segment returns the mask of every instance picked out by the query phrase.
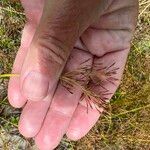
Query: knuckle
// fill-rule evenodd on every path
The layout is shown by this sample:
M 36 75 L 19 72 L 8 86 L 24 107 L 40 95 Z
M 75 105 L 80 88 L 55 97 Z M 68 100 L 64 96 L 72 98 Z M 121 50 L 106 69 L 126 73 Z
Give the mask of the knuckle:
M 35 42 L 37 43 L 37 47 L 39 51 L 42 56 L 41 57 L 43 60 L 48 61 L 54 62 L 59 64 L 63 64 L 65 62 L 68 55 L 68 53 L 67 48 L 62 41 L 55 37 L 48 34 L 44 34 L 44 35 L 38 37 L 38 40 Z

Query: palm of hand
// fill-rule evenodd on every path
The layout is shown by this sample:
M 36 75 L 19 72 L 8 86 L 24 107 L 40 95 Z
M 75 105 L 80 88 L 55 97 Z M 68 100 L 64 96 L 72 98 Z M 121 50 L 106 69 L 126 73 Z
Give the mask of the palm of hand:
M 49 109 L 50 101 L 34 102 L 28 101 L 23 110 L 20 121 L 19 127 L 20 131 L 24 136 L 29 137 L 35 137 L 35 141 L 41 149 L 45 149 L 52 148 L 56 147 L 64 134 L 66 133 L 69 138 L 75 140 L 79 139 L 85 135 L 91 128 L 96 122 L 100 115 L 98 111 L 94 109 L 90 109 L 87 115 L 86 108 L 85 102 L 81 103 L 77 106 L 81 92 L 81 91 L 75 88 L 74 94 L 70 95 L 62 85 L 58 85 L 54 98 Z M 101 63 L 105 66 L 111 65 L 114 61 L 117 68 L 119 68 L 115 77 L 120 79 L 122 74 L 130 46 L 130 42 L 133 31 L 135 27 L 137 10 L 137 2 L 132 2 L 128 0 L 123 2 L 119 0 L 112 2 L 112 3 L 102 16 L 83 33 L 76 43 L 72 52 L 69 62 L 65 68 L 68 71 L 79 67 L 80 64 L 88 59 L 91 59 L 87 63 L 87 65 L 91 65 L 95 63 Z M 21 47 L 16 58 L 14 66 L 14 72 L 21 73 L 22 65 L 26 56 L 28 48 L 32 40 L 33 36 L 35 32 L 41 16 L 44 3 L 44 0 L 34 0 L 30 1 L 22 0 L 22 4 L 25 9 L 26 16 L 28 20 L 26 24 L 24 29 L 21 43 Z M 23 96 L 22 98 L 19 88 L 19 83 L 18 79 L 13 79 L 13 81 L 10 81 L 9 90 L 10 103 L 16 107 L 20 107 L 25 104 L 26 100 Z M 119 84 L 119 81 L 114 85 L 108 82 L 104 85 L 111 93 L 115 92 Z M 113 94 L 109 95 L 109 100 L 112 95 Z M 17 94 L 17 98 L 13 98 L 16 96 Z M 14 95 L 11 93 L 15 93 Z

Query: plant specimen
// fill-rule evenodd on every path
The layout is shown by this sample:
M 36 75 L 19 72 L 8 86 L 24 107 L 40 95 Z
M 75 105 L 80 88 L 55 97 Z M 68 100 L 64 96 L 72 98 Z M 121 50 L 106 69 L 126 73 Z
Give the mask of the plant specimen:
M 120 68 L 115 67 L 115 62 L 108 66 L 103 66 L 103 63 L 97 63 L 93 64 L 93 68 L 90 67 L 92 66 L 87 66 L 89 65 L 82 67 L 82 66 L 75 70 L 74 71 L 66 72 L 60 77 L 60 81 L 63 86 L 71 93 L 73 94 L 73 88 L 75 88 L 77 87 L 81 89 L 82 93 L 80 99 L 80 101 L 85 100 L 87 107 L 87 113 L 89 107 L 93 109 L 94 108 L 98 110 L 98 111 L 102 110 L 99 108 L 104 108 L 105 111 L 106 107 L 106 104 L 108 99 L 110 99 L 106 96 L 113 94 L 114 93 L 110 93 L 108 89 L 104 87 L 105 83 L 110 83 L 115 85 L 115 83 L 118 79 L 114 77 L 117 73 L 117 70 Z M 82 63 L 82 64 L 88 61 L 90 60 L 86 60 L 86 61 Z M 98 89 L 101 87 L 101 90 Z
M 86 67 L 84 64 L 88 61 L 91 59 L 89 59 L 84 62 L 80 64 L 80 67 L 72 71 L 66 72 L 63 73 L 60 78 L 60 83 L 72 94 L 73 94 L 73 90 L 77 87 L 78 89 L 79 87 L 82 92 L 80 99 L 80 101 L 85 101 L 87 108 L 87 113 L 89 107 L 93 109 L 94 108 L 100 111 L 100 108 L 104 108 L 105 111 L 106 109 L 107 100 L 110 99 L 106 96 L 113 94 L 114 93 L 110 93 L 108 89 L 105 87 L 105 83 L 108 83 L 115 84 L 115 83 L 118 79 L 114 77 L 114 76 L 119 68 L 115 67 L 115 62 L 108 66 L 103 66 L 103 63 L 97 63 L 93 64 L 93 68 L 90 67 L 92 66 L 86 65 Z M 2 74 L 1 76 L 0 74 L 0 78 L 11 77 L 15 77 L 13 76 L 19 77 L 19 74 Z M 83 65 L 84 65 L 84 67 L 82 67 Z M 101 87 L 101 91 L 100 89 Z

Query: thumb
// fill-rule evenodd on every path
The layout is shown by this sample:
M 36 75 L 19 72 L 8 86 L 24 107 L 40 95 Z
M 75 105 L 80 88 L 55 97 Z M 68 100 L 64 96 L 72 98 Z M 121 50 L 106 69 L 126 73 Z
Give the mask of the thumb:
M 60 76 L 68 58 L 73 47 L 78 38 L 89 25 L 98 18 L 99 13 L 100 9 L 99 8 L 99 4 L 100 0 L 84 0 L 47 0 L 45 3 L 44 11 L 37 29 L 32 41 L 25 60 L 23 66 L 21 74 L 21 89 L 22 93 L 27 99 L 35 101 L 44 99 L 49 93 L 53 94 Z

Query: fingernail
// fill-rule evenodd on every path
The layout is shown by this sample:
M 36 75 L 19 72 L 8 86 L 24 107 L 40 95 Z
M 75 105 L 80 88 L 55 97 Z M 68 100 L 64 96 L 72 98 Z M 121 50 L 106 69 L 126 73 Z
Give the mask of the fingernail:
M 47 95 L 49 86 L 49 78 L 45 75 L 39 72 L 33 71 L 29 73 L 25 78 L 23 82 L 23 88 L 22 86 L 23 94 L 28 100 L 36 101 L 44 99 Z

